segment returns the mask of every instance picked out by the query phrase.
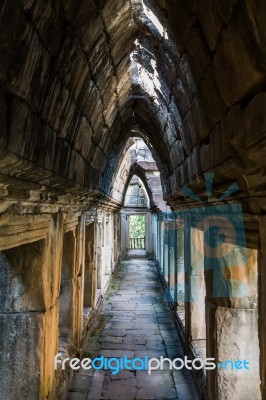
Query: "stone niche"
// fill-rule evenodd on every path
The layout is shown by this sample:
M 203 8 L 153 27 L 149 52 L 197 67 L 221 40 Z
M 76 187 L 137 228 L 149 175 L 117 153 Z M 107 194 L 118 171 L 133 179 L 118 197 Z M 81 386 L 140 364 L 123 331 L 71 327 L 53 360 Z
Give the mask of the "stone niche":
M 22 399 L 38 399 L 40 394 L 42 376 L 42 355 L 44 351 L 45 331 L 44 327 L 45 319 L 45 284 L 44 279 L 47 261 L 47 240 L 40 240 L 33 243 L 23 245 L 0 252 L 0 341 L 2 345 L 0 352 L 0 375 L 1 397 L 5 399 L 17 399 L 18 394 Z

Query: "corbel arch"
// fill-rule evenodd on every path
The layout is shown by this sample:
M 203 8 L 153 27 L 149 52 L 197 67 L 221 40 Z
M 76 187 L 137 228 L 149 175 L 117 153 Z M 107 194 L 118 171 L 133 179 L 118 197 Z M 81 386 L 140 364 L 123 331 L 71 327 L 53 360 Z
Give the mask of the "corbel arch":
M 155 207 L 155 205 L 152 191 L 150 187 L 149 186 L 146 176 L 145 171 L 141 166 L 136 163 L 135 163 L 131 166 L 130 171 L 124 188 L 122 200 L 123 198 L 123 205 L 124 203 L 126 194 L 131 181 L 134 175 L 138 177 L 141 181 L 142 182 L 147 194 L 149 201 L 150 207 L 151 209 Z

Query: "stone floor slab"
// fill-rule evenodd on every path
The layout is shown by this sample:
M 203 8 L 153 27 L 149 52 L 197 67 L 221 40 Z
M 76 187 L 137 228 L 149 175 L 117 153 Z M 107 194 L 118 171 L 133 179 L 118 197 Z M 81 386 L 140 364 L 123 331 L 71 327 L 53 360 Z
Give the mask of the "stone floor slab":
M 66 400 L 87 400 L 87 393 L 75 392 L 69 392 L 67 396 Z
M 91 336 L 87 338 L 84 345 L 85 353 L 90 354 L 92 358 L 103 356 L 109 358 L 115 357 L 120 358 L 125 356 L 129 359 L 149 357 L 154 358 L 166 357 L 175 358 L 183 354 L 183 349 L 172 318 L 172 313 L 167 304 L 154 264 L 144 259 L 123 261 L 118 271 L 111 282 L 106 300 L 91 332 Z M 147 371 L 123 370 L 116 374 L 112 374 L 113 371 L 91 371 L 87 373 L 75 374 L 68 393 L 68 400 L 150 400 L 154 399 L 161 400 L 198 400 L 197 394 L 191 373 L 187 370 L 171 371 L 169 365 L 164 365 L 164 371 L 153 371 L 150 376 Z

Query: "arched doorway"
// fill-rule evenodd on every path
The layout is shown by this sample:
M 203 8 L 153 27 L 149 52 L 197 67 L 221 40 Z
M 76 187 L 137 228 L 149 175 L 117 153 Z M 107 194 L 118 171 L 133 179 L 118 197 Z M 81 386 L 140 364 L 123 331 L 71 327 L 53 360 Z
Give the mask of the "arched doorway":
M 134 255 L 151 257 L 153 253 L 152 230 L 152 221 L 150 209 L 150 200 L 143 182 L 138 176 L 133 175 L 127 187 L 124 199 L 124 206 L 121 210 L 121 242 L 122 258 L 126 258 L 130 255 Z

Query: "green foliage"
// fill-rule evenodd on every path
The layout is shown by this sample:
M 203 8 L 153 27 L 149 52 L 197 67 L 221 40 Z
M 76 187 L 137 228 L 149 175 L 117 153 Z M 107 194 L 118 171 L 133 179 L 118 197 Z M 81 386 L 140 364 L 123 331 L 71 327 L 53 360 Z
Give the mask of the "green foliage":
M 144 215 L 132 215 L 130 216 L 129 225 L 129 234 L 130 238 L 144 238 L 145 236 L 145 222 L 146 216 Z

